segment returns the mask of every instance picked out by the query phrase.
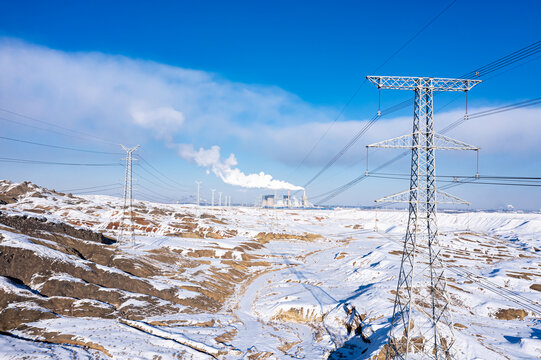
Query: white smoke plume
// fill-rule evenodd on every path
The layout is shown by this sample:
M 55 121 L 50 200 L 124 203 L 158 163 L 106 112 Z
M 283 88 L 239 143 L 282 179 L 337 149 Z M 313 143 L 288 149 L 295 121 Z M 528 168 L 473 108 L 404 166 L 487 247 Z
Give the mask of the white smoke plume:
M 262 172 L 255 174 L 246 174 L 234 166 L 238 164 L 234 154 L 230 154 L 222 163 L 220 153 L 220 147 L 215 145 L 207 149 L 200 148 L 197 152 L 191 144 L 178 144 L 179 155 L 187 161 L 194 162 L 201 167 L 205 167 L 210 170 L 224 182 L 228 184 L 249 188 L 260 188 L 276 190 L 303 190 L 303 187 L 297 186 L 287 182 L 275 179 L 269 174 Z

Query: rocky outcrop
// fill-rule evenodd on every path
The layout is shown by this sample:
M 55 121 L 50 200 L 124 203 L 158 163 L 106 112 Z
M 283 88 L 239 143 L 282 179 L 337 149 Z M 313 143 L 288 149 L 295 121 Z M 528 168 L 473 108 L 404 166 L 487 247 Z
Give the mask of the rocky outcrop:
M 79 239 L 96 242 L 109 245 L 115 243 L 115 239 L 103 235 L 103 234 L 86 229 L 79 229 L 64 223 L 57 223 L 51 222 L 44 218 L 33 217 L 25 215 L 8 215 L 0 212 L 0 224 L 1 224 L 11 227 L 24 234 L 31 235 L 39 235 L 44 232 L 55 233 L 71 236 Z

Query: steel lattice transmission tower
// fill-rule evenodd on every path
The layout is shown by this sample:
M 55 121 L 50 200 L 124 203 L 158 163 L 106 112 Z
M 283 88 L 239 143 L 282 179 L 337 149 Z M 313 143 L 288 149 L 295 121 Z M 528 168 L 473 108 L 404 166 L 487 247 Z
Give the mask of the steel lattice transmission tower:
M 132 194 L 133 186 L 132 170 L 133 152 L 139 148 L 139 145 L 132 148 L 129 148 L 121 144 L 122 149 L 127 152 L 126 161 L 126 166 L 124 190 L 124 198 L 122 212 L 122 217 L 120 225 L 121 229 L 120 238 L 121 241 L 126 241 L 128 240 L 134 243 L 133 226 L 133 199 Z M 129 219 L 129 224 L 125 224 L 126 218 L 127 216 Z M 128 235 L 126 238 L 126 231 Z
M 200 181 L 195 181 L 195 182 L 197 185 L 197 206 L 200 206 L 200 186 L 202 182 Z
M 436 189 L 435 149 L 456 150 L 480 150 L 478 148 L 444 136 L 434 132 L 433 105 L 433 92 L 438 91 L 468 91 L 481 80 L 454 79 L 421 77 L 368 76 L 367 79 L 381 89 L 411 90 L 415 92 L 413 126 L 413 133 L 370 145 L 372 147 L 411 149 L 411 173 L 409 190 L 376 201 L 385 202 L 405 202 L 409 204 L 409 215 L 397 287 L 386 355 L 387 359 L 446 359 L 453 358 L 452 348 L 454 341 L 453 324 L 449 309 L 449 301 L 438 242 L 437 215 L 437 203 L 466 203 L 466 202 Z M 428 264 L 416 267 L 418 247 L 427 248 L 429 256 Z

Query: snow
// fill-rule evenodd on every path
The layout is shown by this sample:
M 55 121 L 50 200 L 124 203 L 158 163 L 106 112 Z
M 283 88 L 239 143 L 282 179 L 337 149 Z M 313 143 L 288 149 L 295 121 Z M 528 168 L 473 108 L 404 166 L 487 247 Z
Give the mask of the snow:
M 143 279 L 159 290 L 175 288 L 180 299 L 196 298 L 200 293 L 179 287 L 194 286 L 209 280 L 210 270 L 225 272 L 232 266 L 223 260 L 242 262 L 247 254 L 258 261 L 268 262 L 266 266 L 248 266 L 242 271 L 248 276 L 245 282 L 232 285 L 235 291 L 220 310 L 212 313 L 197 312 L 190 308 L 173 315 L 149 317 L 143 320 L 62 317 L 34 322 L 27 325 L 40 329 L 75 335 L 80 341 L 101 344 L 114 359 L 144 359 L 159 356 L 166 358 L 206 359 L 210 358 L 237 359 L 269 352 L 276 358 L 324 359 L 333 351 L 347 351 L 347 347 L 367 349 L 363 355 L 351 355 L 349 359 L 362 359 L 377 355 L 385 343 L 391 316 L 402 247 L 401 241 L 407 225 L 407 213 L 398 210 L 378 211 L 354 209 L 319 210 L 232 208 L 199 208 L 188 205 L 167 205 L 136 201 L 135 205 L 148 209 L 141 216 L 158 224 L 155 232 L 136 231 L 136 247 L 125 244 L 118 245 L 119 255 L 128 259 L 147 256 L 153 251 L 175 251 L 180 260 L 191 256 L 192 264 L 183 268 L 181 263 L 168 265 L 171 274 L 178 272 L 183 277 L 159 276 Z M 454 321 L 462 326 L 456 329 L 456 350 L 460 359 L 532 359 L 541 353 L 541 314 L 523 306 L 528 303 L 533 309 L 541 309 L 539 292 L 529 286 L 541 283 L 541 213 L 488 212 L 454 213 L 439 212 L 438 217 L 441 249 L 448 257 L 449 290 Z M 119 218 L 120 199 L 107 196 L 89 195 L 74 199 L 59 196 L 42 198 L 26 197 L 17 204 L 4 205 L 2 209 L 13 213 L 30 210 L 38 206 L 50 209 L 42 215 L 53 221 L 88 222 L 90 227 L 111 236 L 117 235 L 106 226 Z M 10 359 L 24 353 L 36 359 L 56 351 L 62 357 L 90 358 L 95 355 L 109 358 L 104 352 L 67 345 L 45 345 L 0 335 L 0 357 Z M 236 230 L 236 235 L 219 239 L 186 238 L 167 235 L 180 220 L 173 214 L 184 214 L 200 227 L 212 227 L 223 235 L 229 230 Z M 0 229 L 2 245 L 28 249 L 45 256 L 75 263 L 75 258 L 34 243 L 31 238 Z M 260 232 L 296 234 L 321 234 L 323 238 L 312 240 L 273 240 L 262 245 L 253 239 Z M 363 315 L 363 334 L 372 340 L 369 345 L 347 332 L 345 325 L 349 318 L 347 308 Z M 524 319 L 499 320 L 494 314 L 501 309 L 524 309 L 528 313 Z M 136 307 L 143 308 L 149 304 L 133 295 L 117 308 Z M 0 290 L 14 292 L 27 292 L 1 277 Z M 217 224 L 196 216 L 203 213 L 213 215 L 226 224 Z M 99 265 L 100 269 L 133 277 L 115 268 Z M 79 281 L 66 274 L 53 274 L 56 279 Z M 23 331 L 14 331 L 15 336 L 31 337 Z M 230 338 L 217 340 L 223 333 L 231 333 Z M 252 248 L 242 248 L 247 244 L 258 244 Z M 152 210 L 161 210 L 154 215 L 147 214 Z M 150 325 L 153 321 L 167 325 Z M 189 255 L 201 251 L 202 256 Z M 232 257 L 224 260 L 229 251 Z

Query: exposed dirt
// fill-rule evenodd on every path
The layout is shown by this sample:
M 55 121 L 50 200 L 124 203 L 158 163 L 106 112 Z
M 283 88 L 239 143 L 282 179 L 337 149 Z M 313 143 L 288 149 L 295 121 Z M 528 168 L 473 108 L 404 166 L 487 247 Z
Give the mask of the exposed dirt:
M 265 244 L 271 241 L 280 240 L 292 240 L 309 241 L 313 241 L 324 238 L 318 234 L 306 233 L 302 235 L 298 235 L 285 233 L 271 233 L 261 232 L 254 237 L 260 244 Z
M 312 310 L 305 310 L 297 308 L 291 308 L 287 310 L 281 310 L 272 318 L 275 320 L 285 322 L 301 323 L 314 322 L 321 322 L 322 318 L 318 315 Z
M 494 315 L 495 318 L 502 320 L 523 320 L 528 314 L 525 310 L 521 309 L 514 309 L 511 308 L 507 309 L 499 309 Z

